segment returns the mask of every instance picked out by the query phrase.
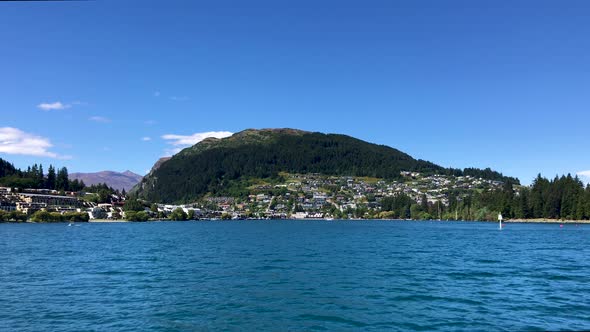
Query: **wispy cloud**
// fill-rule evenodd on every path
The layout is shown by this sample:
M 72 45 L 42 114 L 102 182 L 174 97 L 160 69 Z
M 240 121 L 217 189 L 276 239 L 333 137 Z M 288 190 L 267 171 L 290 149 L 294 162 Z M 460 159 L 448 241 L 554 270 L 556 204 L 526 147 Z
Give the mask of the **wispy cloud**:
M 145 136 L 147 137 L 142 137 L 141 140 L 143 141 L 147 141 L 145 142 L 150 141 L 151 141 L 151 137 L 149 137 Z
M 162 136 L 163 139 L 169 141 L 168 143 L 172 145 L 177 146 L 193 145 L 207 138 L 211 137 L 220 138 L 224 138 L 233 135 L 233 133 L 228 131 L 212 131 L 210 132 L 195 133 L 191 135 L 185 135 L 167 134 Z
M 143 124 L 149 125 L 153 125 L 157 123 L 155 120 L 147 120 L 143 122 L 145 123 Z
M 224 138 L 233 135 L 233 133 L 228 131 L 213 131 L 207 132 L 195 133 L 191 135 L 186 135 L 168 134 L 161 136 L 168 144 L 172 145 L 172 148 L 166 150 L 165 153 L 167 155 L 173 155 L 179 152 L 184 148 L 191 146 L 207 138 L 211 137 L 220 138 Z
M 105 117 L 99 116 L 93 116 L 88 119 L 91 121 L 92 121 L 100 123 L 110 123 L 111 121 L 110 119 Z
M 185 96 L 172 96 L 171 95 L 170 100 L 175 101 L 185 101 L 189 100 L 189 97 Z
M 155 91 L 153 94 L 154 97 L 159 97 L 161 95 L 160 91 Z
M 69 104 L 65 104 L 59 101 L 51 103 L 42 103 L 36 106 L 40 109 L 44 111 L 59 110 L 70 108 L 72 106 Z
M 164 157 L 169 157 L 174 155 L 180 152 L 184 148 L 169 148 L 164 150 Z
M 585 182 L 590 183 L 590 170 L 586 170 L 584 171 L 580 171 L 576 173 L 579 177 L 583 178 L 584 181 L 585 179 Z
M 53 145 L 48 138 L 43 137 L 28 133 L 16 128 L 8 127 L 0 128 L 0 153 L 46 157 L 61 159 L 71 159 L 71 156 L 63 156 L 49 150 Z

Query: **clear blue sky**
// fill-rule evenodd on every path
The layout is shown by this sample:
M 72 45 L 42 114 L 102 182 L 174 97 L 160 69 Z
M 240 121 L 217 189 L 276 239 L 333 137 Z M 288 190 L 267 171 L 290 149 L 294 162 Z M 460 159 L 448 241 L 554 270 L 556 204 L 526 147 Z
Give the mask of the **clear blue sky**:
M 453 167 L 490 167 L 529 183 L 538 172 L 546 176 L 590 170 L 589 138 L 590 106 L 590 1 L 171 1 L 96 1 L 86 2 L 0 2 L 0 156 L 23 168 L 34 162 L 67 166 L 70 171 L 129 170 L 142 174 L 159 158 L 183 143 L 162 137 L 216 131 L 236 132 L 248 128 L 285 127 L 344 134 L 395 147 L 418 158 Z

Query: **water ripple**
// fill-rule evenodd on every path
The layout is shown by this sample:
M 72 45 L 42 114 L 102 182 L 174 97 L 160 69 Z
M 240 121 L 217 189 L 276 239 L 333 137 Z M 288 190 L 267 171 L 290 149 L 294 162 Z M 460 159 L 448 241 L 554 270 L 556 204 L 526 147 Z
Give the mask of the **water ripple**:
M 74 228 L 59 224 L 0 224 L 0 249 L 4 256 L 0 268 L 0 331 L 76 331 L 89 330 L 112 331 L 231 331 L 254 330 L 289 331 L 366 331 L 581 330 L 590 329 L 590 285 L 586 281 L 590 271 L 590 246 L 586 245 L 590 226 L 580 226 L 564 232 L 554 225 L 512 224 L 501 233 L 487 223 L 278 221 L 274 222 L 207 222 L 127 224 L 87 224 Z

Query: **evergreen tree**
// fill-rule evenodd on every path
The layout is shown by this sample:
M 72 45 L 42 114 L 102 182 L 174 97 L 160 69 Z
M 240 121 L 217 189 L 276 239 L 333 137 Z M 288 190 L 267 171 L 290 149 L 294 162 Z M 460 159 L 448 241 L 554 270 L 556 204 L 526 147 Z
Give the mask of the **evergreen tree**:
M 428 211 L 428 202 L 426 194 L 423 194 L 421 198 L 421 202 L 420 207 L 422 212 L 424 212 Z
M 58 170 L 56 180 L 56 189 L 59 190 L 63 190 L 65 191 L 69 190 L 69 185 L 68 172 L 66 167 L 62 167 L 62 168 Z
M 52 190 L 56 189 L 56 176 L 55 167 L 54 169 L 53 165 L 50 165 L 48 169 L 47 180 L 46 178 L 46 183 L 45 187 Z
M 35 177 L 35 181 L 39 189 L 40 188 L 44 188 L 44 173 L 42 164 L 40 164 L 39 167 L 38 171 Z

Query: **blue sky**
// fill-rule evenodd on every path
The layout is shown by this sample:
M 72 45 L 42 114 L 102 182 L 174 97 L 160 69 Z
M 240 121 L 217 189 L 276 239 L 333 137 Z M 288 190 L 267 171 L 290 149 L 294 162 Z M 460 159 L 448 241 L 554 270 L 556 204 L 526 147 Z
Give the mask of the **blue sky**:
M 392 146 L 417 157 L 452 167 L 490 167 L 529 183 L 538 172 L 546 176 L 590 170 L 590 155 L 587 151 L 590 110 L 590 1 L 141 1 L 98 1 L 86 2 L 0 2 L 0 157 L 23 167 L 35 162 L 63 166 L 71 171 L 130 170 L 142 174 L 159 158 L 211 132 L 235 132 L 248 128 L 287 127 L 349 135 L 376 143 Z

